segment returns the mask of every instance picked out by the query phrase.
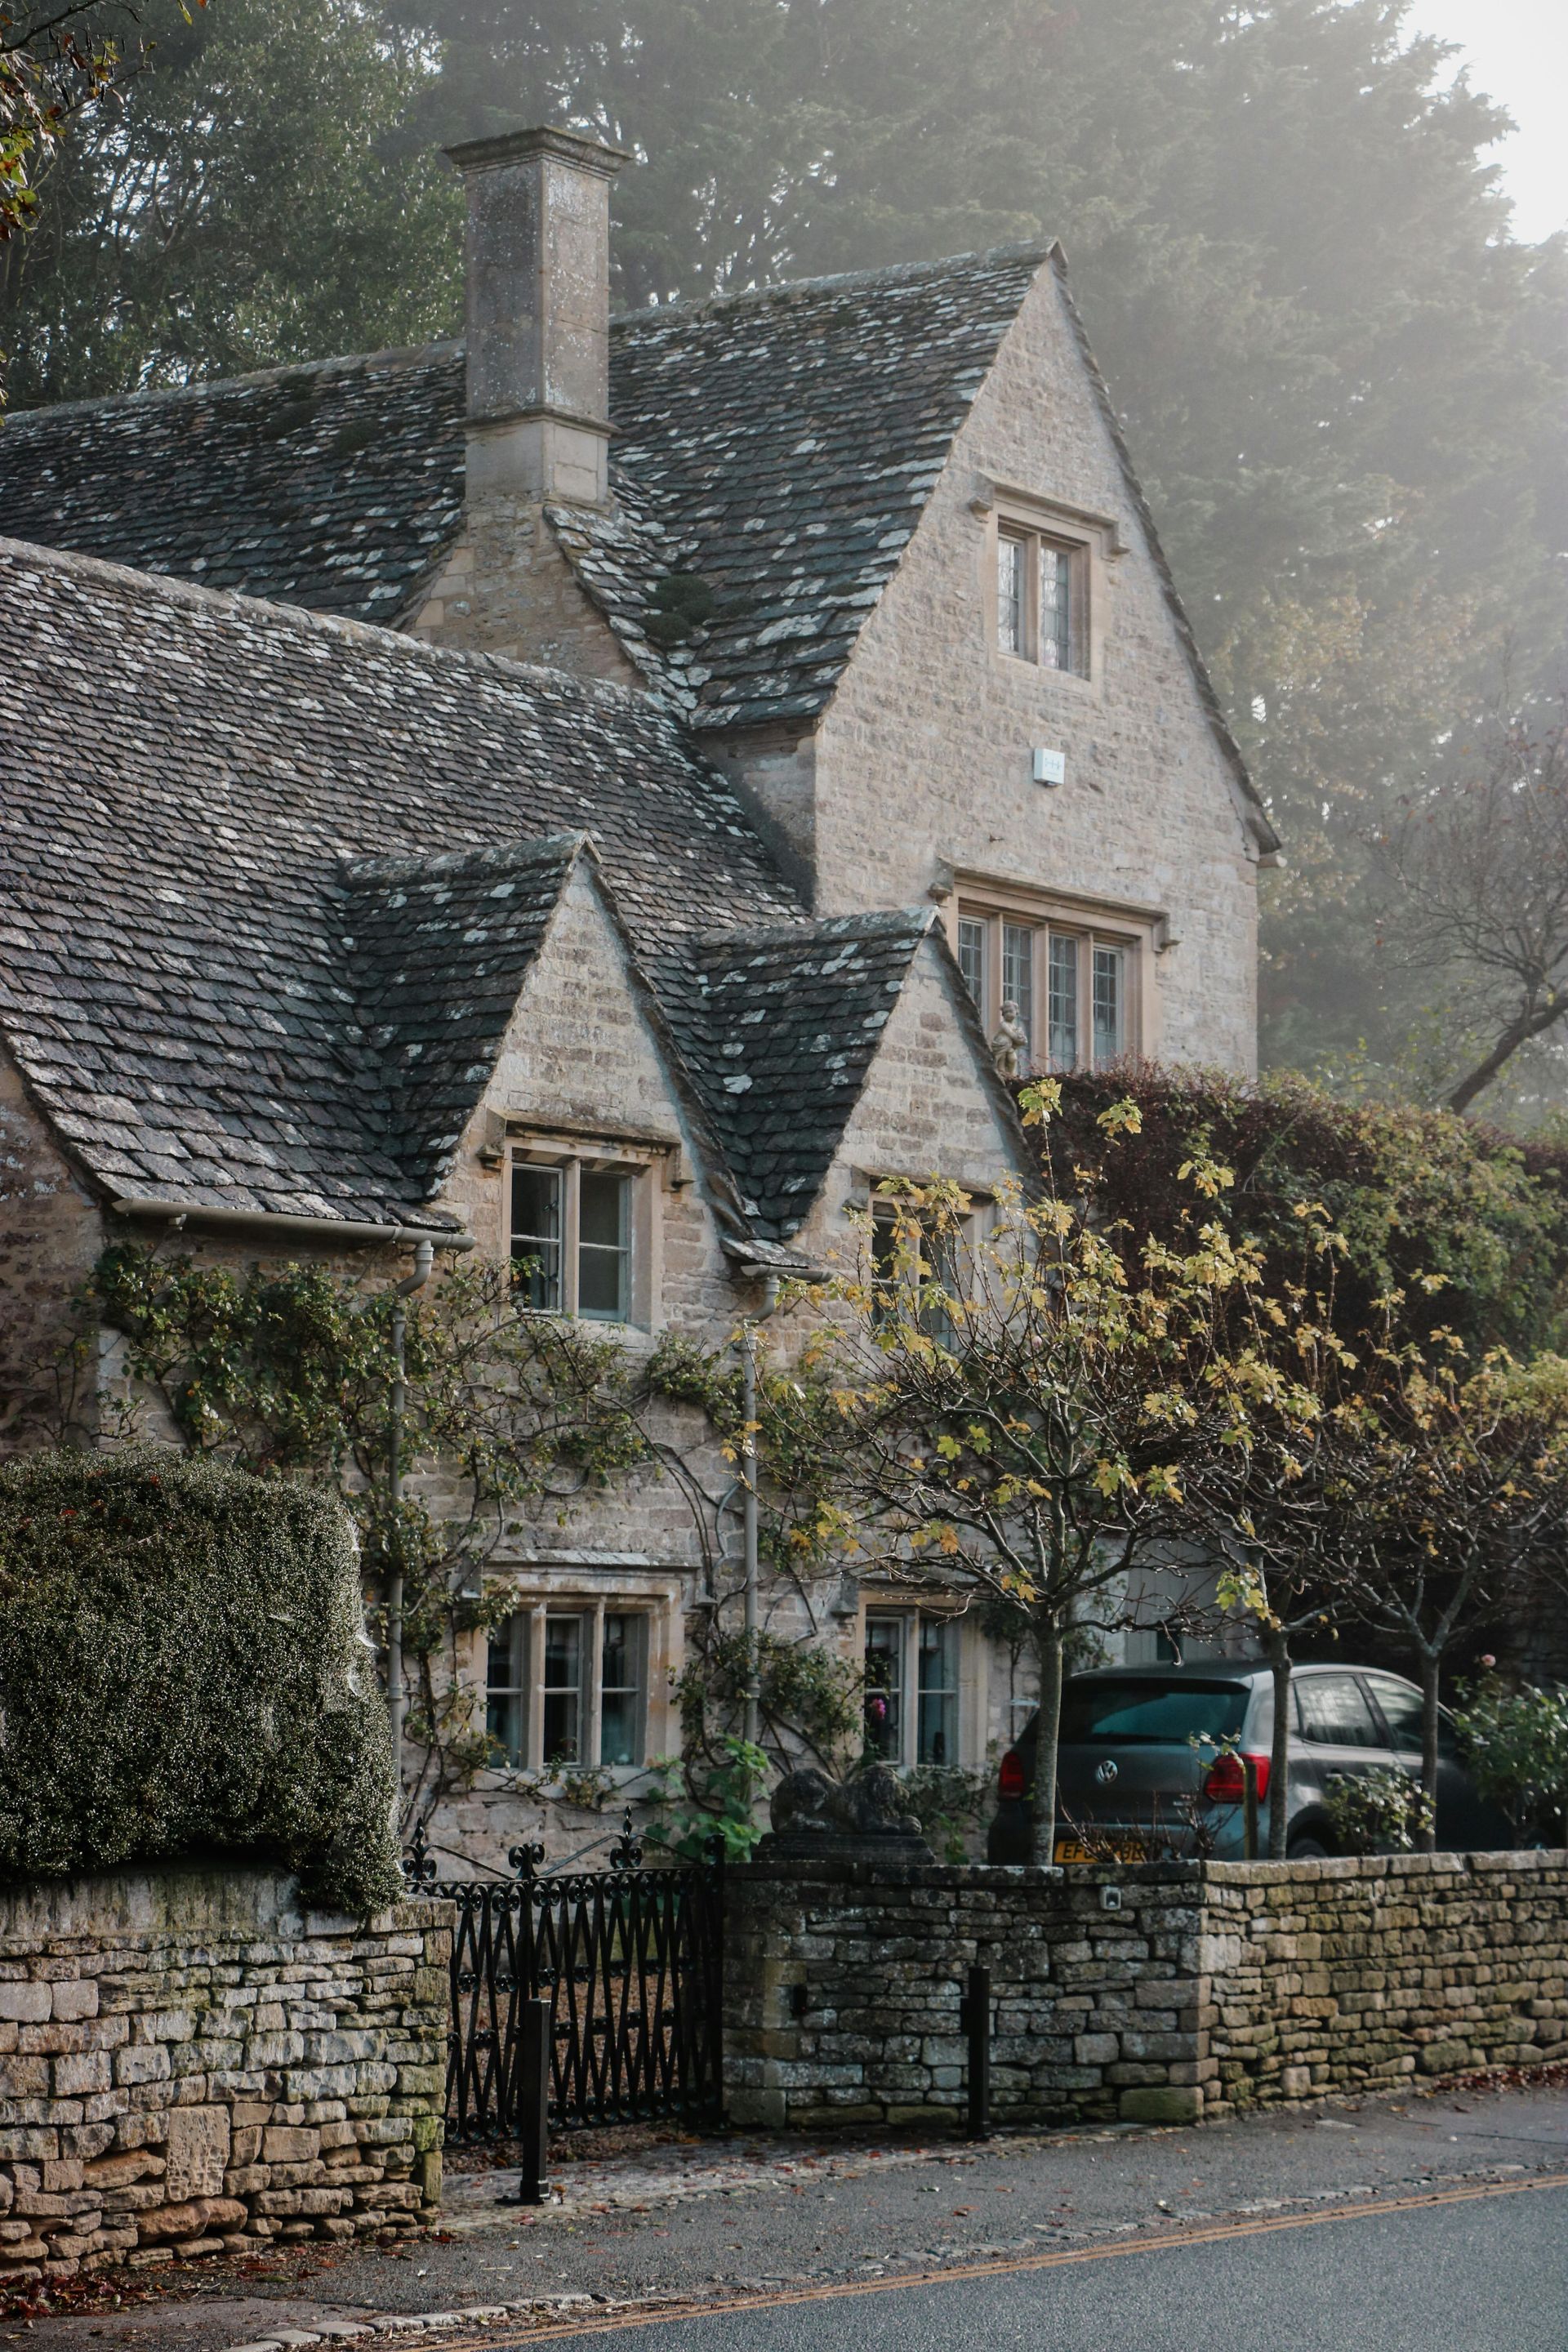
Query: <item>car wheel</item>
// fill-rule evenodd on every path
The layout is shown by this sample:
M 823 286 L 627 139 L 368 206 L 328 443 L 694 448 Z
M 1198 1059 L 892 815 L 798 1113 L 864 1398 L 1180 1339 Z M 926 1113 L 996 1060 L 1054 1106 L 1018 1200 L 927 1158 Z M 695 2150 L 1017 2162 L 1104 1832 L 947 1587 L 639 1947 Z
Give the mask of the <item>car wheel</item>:
M 1293 1860 L 1332 1858 L 1332 1850 L 1320 1831 L 1309 1828 L 1290 1836 L 1287 1850 L 1287 1859 Z

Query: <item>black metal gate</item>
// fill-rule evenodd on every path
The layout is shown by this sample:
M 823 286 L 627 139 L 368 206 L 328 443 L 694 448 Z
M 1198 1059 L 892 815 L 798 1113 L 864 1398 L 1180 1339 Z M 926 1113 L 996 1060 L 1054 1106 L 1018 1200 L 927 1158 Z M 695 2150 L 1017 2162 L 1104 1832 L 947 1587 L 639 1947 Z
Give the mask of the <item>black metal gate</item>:
M 627 1829 L 602 1872 L 535 1876 L 541 1848 L 513 1848 L 514 1881 L 440 1880 L 419 1836 L 405 1867 L 412 1891 L 441 1895 L 458 1906 L 452 1956 L 447 2106 L 448 2141 L 503 2140 L 516 2137 L 521 2089 L 519 2025 L 521 2004 L 534 1998 L 551 2002 L 551 2121 L 556 2128 L 592 2126 L 667 2116 L 714 2120 L 721 2111 L 722 1875 L 721 1864 L 646 1868 Z

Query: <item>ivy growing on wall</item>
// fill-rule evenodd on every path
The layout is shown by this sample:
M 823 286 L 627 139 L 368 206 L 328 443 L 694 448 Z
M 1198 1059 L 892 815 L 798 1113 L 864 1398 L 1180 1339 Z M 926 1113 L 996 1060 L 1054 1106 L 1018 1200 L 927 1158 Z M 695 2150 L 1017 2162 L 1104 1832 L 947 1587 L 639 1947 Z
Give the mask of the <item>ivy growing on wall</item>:
M 389 1570 L 403 1569 L 405 1661 L 417 1677 L 405 1735 L 419 1762 L 407 1801 L 420 1813 L 488 1762 L 488 1743 L 458 1662 L 470 1637 L 510 1613 L 515 1594 L 489 1568 L 507 1538 L 563 1517 L 584 1497 L 641 1475 L 671 1481 L 687 1498 L 706 1594 L 679 1702 L 694 1745 L 689 1801 L 721 1814 L 728 1800 L 710 1782 L 742 1637 L 723 1630 L 739 1595 L 725 1541 L 725 1511 L 736 1512 L 743 1423 L 733 1350 L 705 1351 L 673 1335 L 641 1357 L 596 1327 L 518 1311 L 508 1267 L 467 1260 L 406 1300 L 405 1464 L 418 1471 L 395 1514 L 388 1503 L 392 1293 L 385 1273 L 360 1282 L 321 1265 L 234 1269 L 123 1244 L 104 1252 L 83 1297 L 84 1329 L 105 1323 L 124 1339 L 123 1423 L 139 1432 L 158 1417 L 188 1447 L 270 1477 L 326 1486 L 344 1504 L 358 1531 L 375 1637 L 384 1634 L 379 1599 Z M 809 1477 L 812 1400 L 780 1375 L 765 1374 L 758 1435 L 763 1490 L 763 1546 L 767 1569 L 804 1591 L 834 1565 L 832 1506 Z M 804 1744 L 819 1752 L 834 1706 L 823 1672 L 800 1643 L 769 1637 L 764 1665 L 769 1743 L 776 1758 Z
M 354 1531 L 331 1496 L 157 1449 L 131 1448 L 106 1453 L 40 1451 L 0 1468 L 0 1869 L 44 1876 L 204 1854 L 272 1860 L 297 1873 L 308 1900 L 363 1914 L 393 1898 L 400 1884 L 392 1820 L 392 1763 L 387 1725 L 363 1620 Z

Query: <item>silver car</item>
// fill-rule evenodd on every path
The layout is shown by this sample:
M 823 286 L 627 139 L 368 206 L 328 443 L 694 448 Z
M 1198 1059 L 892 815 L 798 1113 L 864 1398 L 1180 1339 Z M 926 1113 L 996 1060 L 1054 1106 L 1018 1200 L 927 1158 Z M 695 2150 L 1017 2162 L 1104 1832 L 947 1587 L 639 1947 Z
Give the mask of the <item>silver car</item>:
M 1064 1688 L 1054 1850 L 1061 1862 L 1208 1854 L 1217 1859 L 1242 1860 L 1246 1851 L 1244 1757 L 1254 1759 L 1259 1794 L 1258 1854 L 1267 1855 L 1274 1794 L 1268 1786 L 1273 1717 L 1272 1679 L 1267 1665 L 1219 1664 L 1102 1669 L 1069 1677 Z M 1294 1859 L 1336 1852 L 1324 1795 L 1333 1778 L 1394 1768 L 1420 1776 L 1422 1696 L 1414 1685 L 1386 1670 L 1337 1664 L 1294 1669 L 1289 1759 L 1288 1854 Z M 1445 1715 L 1441 1724 L 1436 1841 L 1449 1850 L 1506 1846 L 1516 1842 L 1507 1818 L 1482 1799 L 1458 1759 L 1452 1727 Z M 997 1808 L 987 1835 L 988 1860 L 1011 1864 L 1032 1859 L 1037 1715 L 1001 1762 Z

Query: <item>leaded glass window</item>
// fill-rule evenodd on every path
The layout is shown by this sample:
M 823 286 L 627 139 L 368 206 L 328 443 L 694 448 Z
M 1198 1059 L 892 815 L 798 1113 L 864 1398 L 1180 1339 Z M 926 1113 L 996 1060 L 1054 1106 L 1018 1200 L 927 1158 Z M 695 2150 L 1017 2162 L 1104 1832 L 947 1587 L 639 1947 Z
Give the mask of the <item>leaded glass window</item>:
M 583 1171 L 579 1179 L 578 1314 L 590 1319 L 627 1320 L 630 1303 L 630 1178 L 624 1173 Z
M 513 1165 L 511 1186 L 511 1250 L 516 1285 L 527 1307 L 548 1312 L 562 1312 L 562 1233 L 563 1193 L 563 1171 L 520 1162 Z
M 1119 1058 L 1125 1049 L 1125 952 L 1121 947 L 1094 944 L 1092 950 L 1093 1062 L 1098 1068 Z
M 1005 923 L 1002 928 L 1002 957 L 1001 987 L 1002 1002 L 1015 1003 L 1032 1054 L 1035 1031 L 1034 999 L 1034 929 L 1030 926 Z
M 634 1612 L 605 1612 L 603 1622 L 600 1697 L 601 1717 L 599 1762 L 604 1765 L 627 1765 L 641 1762 L 644 1667 L 643 1653 L 646 1619 Z
M 955 1620 L 922 1615 L 918 1627 L 918 1688 L 917 1762 L 935 1766 L 951 1766 L 958 1762 L 957 1732 L 960 1627 Z
M 493 1760 L 514 1767 L 526 1762 L 526 1722 L 527 1618 L 520 1614 L 511 1616 L 491 1629 L 488 1641 L 486 1706 L 486 1732 Z
M 1051 932 L 1048 942 L 1048 1056 L 1052 1069 L 1069 1072 L 1077 1066 L 1079 1056 L 1079 941 L 1072 935 Z
M 958 960 L 964 982 L 977 1006 L 984 1012 L 985 1001 L 985 960 L 986 927 L 983 921 L 970 919 L 961 919 L 958 925 Z
M 546 1616 L 542 1682 L 543 1760 L 545 1764 L 582 1762 L 582 1748 L 584 1620 L 576 1614 Z
M 899 1617 L 867 1619 L 864 1661 L 865 1688 L 865 1743 L 870 1753 L 897 1765 L 902 1758 L 904 1619 Z
M 1075 670 L 1074 648 L 1073 576 L 1076 566 L 1074 553 L 1047 541 L 1039 541 L 1039 658 L 1041 665 L 1065 671 Z
M 1020 656 L 1027 653 L 1026 544 L 1022 539 L 1003 533 L 997 540 L 997 621 L 998 643 L 1002 651 Z

